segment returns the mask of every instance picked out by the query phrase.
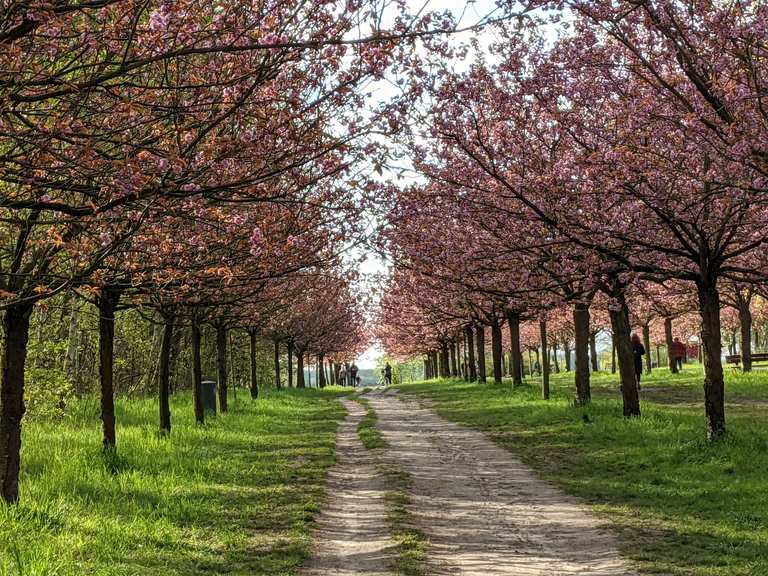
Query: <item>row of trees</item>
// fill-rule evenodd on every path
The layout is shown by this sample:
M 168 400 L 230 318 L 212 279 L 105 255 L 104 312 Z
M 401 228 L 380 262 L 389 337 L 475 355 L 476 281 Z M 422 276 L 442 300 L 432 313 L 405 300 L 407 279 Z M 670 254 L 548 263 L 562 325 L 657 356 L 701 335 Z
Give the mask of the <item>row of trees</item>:
M 424 12 L 413 16 L 384 0 L 345 0 L 165 1 L 101 0 L 93 2 L 25 0 L 7 5 L 0 23 L 0 292 L 3 344 L 0 383 L 0 494 L 5 501 L 17 501 L 26 377 L 30 372 L 27 357 L 31 324 L 47 329 L 44 318 L 62 308 L 70 310 L 66 370 L 76 368 L 79 303 L 90 302 L 98 312 L 98 374 L 104 447 L 115 450 L 115 317 L 130 308 L 157 325 L 150 350 L 157 350 L 156 375 L 161 430 L 170 433 L 169 383 L 183 353 L 181 341 L 188 343 L 196 419 L 205 421 L 201 397 L 203 326 L 209 326 L 214 338 L 221 410 L 227 410 L 229 332 L 248 333 L 251 360 L 261 336 L 275 342 L 275 374 L 279 384 L 280 345 L 297 364 L 344 360 L 365 344 L 359 293 L 344 256 L 360 240 L 363 200 L 367 192 L 365 169 L 375 163 L 382 149 L 367 136 L 390 132 L 387 113 L 401 102 L 383 103 L 375 111 L 366 106 L 366 94 L 392 61 L 424 38 L 452 31 L 453 20 Z M 250 361 L 251 387 L 256 396 L 255 362 Z
M 750 370 L 751 301 L 766 288 L 767 139 L 765 106 L 765 10 L 759 3 L 690 1 L 674 3 L 653 1 L 583 2 L 575 0 L 552 4 L 539 1 L 540 15 L 498 24 L 489 57 L 481 54 L 466 72 L 457 72 L 438 60 L 411 63 L 423 97 L 421 129 L 405 130 L 401 140 L 425 182 L 405 188 L 387 187 L 386 220 L 379 245 L 396 265 L 383 305 L 378 332 L 393 354 L 439 351 L 445 373 L 447 345 L 463 333 L 471 372 L 474 353 L 484 355 L 485 326 L 490 330 L 493 357 L 500 357 L 502 324 L 509 328 L 514 382 L 520 382 L 520 321 L 532 318 L 541 321 L 541 343 L 547 349 L 544 321 L 568 307 L 573 329 L 577 402 L 589 402 L 589 347 L 592 317 L 606 313 L 617 351 L 625 416 L 641 414 L 630 340 L 631 326 L 648 327 L 654 318 L 671 319 L 693 309 L 700 315 L 696 332 L 703 346 L 705 404 L 708 438 L 717 439 L 726 432 L 720 313 L 725 303 L 739 310 L 744 368 Z M 552 41 L 553 20 L 561 33 Z

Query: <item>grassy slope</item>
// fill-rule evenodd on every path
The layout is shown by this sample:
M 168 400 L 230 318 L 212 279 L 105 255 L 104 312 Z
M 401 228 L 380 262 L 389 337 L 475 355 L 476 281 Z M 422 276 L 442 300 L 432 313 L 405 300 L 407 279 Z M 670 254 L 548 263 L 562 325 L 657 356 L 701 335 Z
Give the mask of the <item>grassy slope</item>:
M 541 400 L 536 381 L 514 391 L 508 385 L 473 385 L 458 381 L 405 385 L 404 391 L 432 397 L 438 412 L 448 419 L 484 430 L 499 444 L 515 452 L 547 478 L 595 505 L 621 531 L 623 551 L 649 573 L 716 576 L 768 575 L 768 371 L 745 376 L 729 372 L 727 378 L 729 433 L 726 441 L 710 447 L 704 440 L 702 377 L 699 367 L 689 366 L 678 376 L 661 369 L 644 382 L 642 418 L 629 421 L 622 418 L 616 377 L 608 374 L 593 376 L 593 405 L 585 409 L 571 407 L 572 375 L 556 375 L 550 402 Z
M 331 393 L 289 391 L 267 396 L 254 403 L 242 396 L 229 413 L 210 420 L 204 428 L 193 424 L 190 397 L 178 396 L 173 399 L 174 430 L 171 436 L 160 440 L 156 433 L 156 405 L 152 399 L 118 402 L 118 458 L 106 463 L 99 448 L 98 405 L 94 398 L 74 404 L 65 422 L 27 422 L 24 429 L 22 503 L 17 507 L 0 506 L 0 576 L 141 575 L 291 575 L 309 548 L 309 522 L 321 503 L 325 470 L 333 463 L 336 425 L 345 413 Z

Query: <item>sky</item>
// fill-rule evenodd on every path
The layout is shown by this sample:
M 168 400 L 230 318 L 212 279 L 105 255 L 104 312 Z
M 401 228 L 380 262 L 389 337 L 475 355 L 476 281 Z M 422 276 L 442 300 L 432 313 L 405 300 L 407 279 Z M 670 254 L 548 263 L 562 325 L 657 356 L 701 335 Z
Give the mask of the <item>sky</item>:
M 424 12 L 435 11 L 451 10 L 455 13 L 459 13 L 464 4 L 461 0 L 409 0 L 409 8 L 415 12 L 423 9 Z M 495 10 L 495 0 L 477 0 L 468 2 L 461 25 L 465 26 L 475 23 Z M 387 263 L 374 253 L 366 253 L 366 260 L 359 266 L 359 271 L 365 275 L 373 275 L 386 272 Z M 356 362 L 360 368 L 369 369 L 375 368 L 378 359 L 385 353 L 376 342 L 358 358 Z M 390 84 L 383 82 L 377 89 L 379 96 L 383 98 L 387 97 Z M 481 45 L 486 45 L 492 41 L 491 33 L 486 32 L 479 35 Z M 457 35 L 460 40 L 465 39 L 471 34 L 477 37 L 479 33 L 473 32 L 468 32 L 461 35 Z M 462 63 L 457 62 L 455 67 L 460 68 Z M 487 36 L 486 40 L 482 36 Z

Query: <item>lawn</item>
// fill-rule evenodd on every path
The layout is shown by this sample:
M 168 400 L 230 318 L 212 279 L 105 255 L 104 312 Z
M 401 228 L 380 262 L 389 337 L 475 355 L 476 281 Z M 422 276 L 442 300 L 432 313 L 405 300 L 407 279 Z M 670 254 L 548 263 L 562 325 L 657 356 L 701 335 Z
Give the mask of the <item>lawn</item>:
M 532 380 L 513 391 L 509 383 L 483 385 L 449 381 L 403 385 L 403 392 L 429 397 L 438 413 L 450 420 L 483 430 L 500 445 L 516 453 L 548 479 L 588 502 L 613 523 L 619 534 L 623 552 L 647 573 L 713 576 L 768 576 L 768 371 L 744 375 L 727 372 L 728 432 L 726 440 L 711 446 L 705 440 L 701 367 L 690 364 L 679 376 L 662 369 L 643 381 L 643 417 L 631 420 L 622 418 L 617 376 L 597 373 L 593 378 L 593 404 L 587 408 L 573 407 L 572 374 L 555 375 L 550 402 L 541 399 L 538 381 Z
M 227 414 L 212 418 L 203 428 L 193 423 L 191 399 L 186 394 L 173 397 L 174 432 L 167 438 L 157 437 L 156 402 L 151 399 L 118 402 L 118 458 L 107 458 L 101 453 L 97 398 L 81 399 L 71 406 L 64 421 L 26 421 L 24 430 L 21 499 L 19 506 L 0 505 L 0 576 L 165 575 L 293 575 L 309 550 L 311 521 L 323 498 L 325 470 L 334 462 L 335 430 L 345 411 L 335 399 L 337 393 L 306 390 L 267 394 L 254 403 L 243 394 Z

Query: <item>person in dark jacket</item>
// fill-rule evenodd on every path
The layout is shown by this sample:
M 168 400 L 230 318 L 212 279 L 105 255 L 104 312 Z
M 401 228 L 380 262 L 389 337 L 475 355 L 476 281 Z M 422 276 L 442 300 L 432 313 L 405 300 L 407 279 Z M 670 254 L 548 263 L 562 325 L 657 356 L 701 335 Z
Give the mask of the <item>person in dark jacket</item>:
M 392 383 L 392 369 L 391 365 L 387 361 L 384 371 L 385 381 L 387 386 L 390 386 Z
M 643 370 L 643 358 L 646 352 L 639 336 L 636 333 L 631 335 L 631 340 L 633 355 L 636 379 L 639 387 Z

